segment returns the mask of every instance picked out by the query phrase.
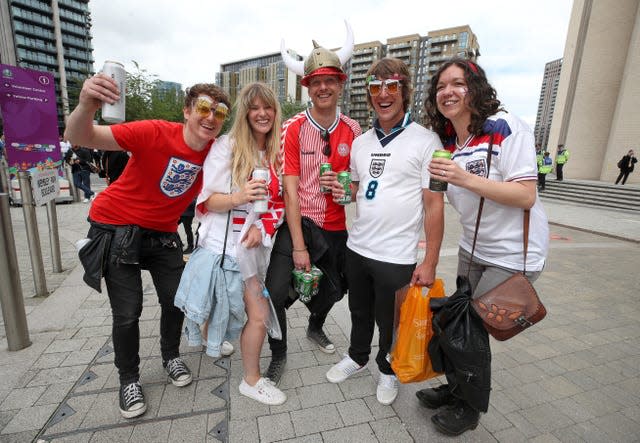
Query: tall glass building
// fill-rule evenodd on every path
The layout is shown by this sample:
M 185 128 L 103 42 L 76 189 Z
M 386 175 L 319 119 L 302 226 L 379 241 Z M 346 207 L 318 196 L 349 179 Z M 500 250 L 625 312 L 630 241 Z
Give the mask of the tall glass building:
M 552 152 L 556 152 L 553 146 L 549 147 L 548 142 L 559 84 L 562 65 L 562 58 L 546 63 L 541 89 L 534 132 L 536 144 L 540 144 L 543 150 Z
M 55 76 L 59 126 L 64 129 L 64 115 L 75 105 L 83 80 L 93 73 L 93 50 L 91 42 L 91 18 L 88 4 L 90 0 L 0 0 L 0 63 L 42 71 L 50 72 Z M 67 91 L 69 100 L 64 99 L 63 90 Z

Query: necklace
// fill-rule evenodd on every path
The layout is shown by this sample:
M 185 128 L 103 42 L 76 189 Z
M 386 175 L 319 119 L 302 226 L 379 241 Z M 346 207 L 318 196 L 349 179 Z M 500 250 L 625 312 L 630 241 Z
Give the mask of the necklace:
M 461 146 L 458 143 L 458 139 L 456 136 L 456 142 L 455 140 L 456 148 L 459 150 L 461 150 L 467 147 L 473 137 L 473 134 L 469 134 L 469 135 Z

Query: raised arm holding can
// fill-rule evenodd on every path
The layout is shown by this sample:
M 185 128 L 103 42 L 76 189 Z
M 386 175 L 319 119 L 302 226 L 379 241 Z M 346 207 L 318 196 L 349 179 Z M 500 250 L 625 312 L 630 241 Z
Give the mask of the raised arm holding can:
M 143 268 L 151 273 L 160 303 L 162 320 L 160 326 L 162 364 L 172 384 L 181 387 L 192 383 L 192 373 L 180 357 L 179 348 L 184 313 L 173 302 L 184 266 L 181 241 L 177 233 L 178 219 L 197 194 L 201 186 L 201 168 L 213 141 L 220 131 L 230 105 L 227 95 L 217 86 L 210 84 L 197 84 L 187 90 L 183 109 L 184 123 L 150 120 L 105 126 L 93 124 L 94 116 L 103 103 L 113 105 L 125 97 L 117 81 L 103 72 L 85 80 L 79 96 L 79 103 L 68 119 L 65 136 L 73 144 L 111 151 L 129 151 L 131 156 L 120 178 L 99 194 L 93 202 L 89 212 L 90 228 L 87 236 L 95 247 L 84 246 L 78 253 L 85 268 L 84 282 L 101 292 L 101 280 L 104 276 L 112 312 L 112 334 L 115 357 L 114 361 L 119 373 L 119 410 L 124 418 L 138 417 L 146 411 L 146 401 L 139 379 L 139 322 L 143 301 L 140 275 Z M 125 248 L 118 248 L 115 239 L 112 247 L 111 240 L 126 236 L 131 240 Z M 108 251 L 112 252 L 112 259 L 102 264 L 101 257 L 109 256 Z

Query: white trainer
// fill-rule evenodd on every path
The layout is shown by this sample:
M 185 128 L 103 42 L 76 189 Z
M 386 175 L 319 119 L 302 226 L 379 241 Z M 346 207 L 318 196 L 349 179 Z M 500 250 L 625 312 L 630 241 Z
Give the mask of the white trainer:
M 231 343 L 227 341 L 223 341 L 220 348 L 220 352 L 222 356 L 229 356 L 234 353 L 234 347 Z
M 261 377 L 254 386 L 249 385 L 243 378 L 239 388 L 240 393 L 245 396 L 267 405 L 280 405 L 285 402 L 287 398 L 285 394 L 266 378 Z
M 345 354 L 342 360 L 329 369 L 329 370 L 326 374 L 326 378 L 333 383 L 338 383 L 342 382 L 352 375 L 362 371 L 366 368 L 366 365 L 361 366 L 353 360 L 351 359 L 349 355 Z
M 389 405 L 393 403 L 397 396 L 398 392 L 398 381 L 396 375 L 391 375 L 380 373 L 380 378 L 378 383 L 376 395 L 379 402 L 384 405 Z

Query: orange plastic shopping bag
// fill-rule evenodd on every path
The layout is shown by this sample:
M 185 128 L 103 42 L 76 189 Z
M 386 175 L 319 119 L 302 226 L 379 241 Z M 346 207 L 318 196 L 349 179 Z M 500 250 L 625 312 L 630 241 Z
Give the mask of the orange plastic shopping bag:
M 395 341 L 391 355 L 391 366 L 397 377 L 401 383 L 420 382 L 441 374 L 433 370 L 427 349 L 429 342 L 433 336 L 432 321 L 432 314 L 429 304 L 430 298 L 444 297 L 444 282 L 437 278 L 427 294 L 423 294 L 422 287 L 418 286 L 405 287 L 396 293 L 397 303 L 401 302 L 399 311 Z M 404 295 L 404 301 L 400 300 Z

